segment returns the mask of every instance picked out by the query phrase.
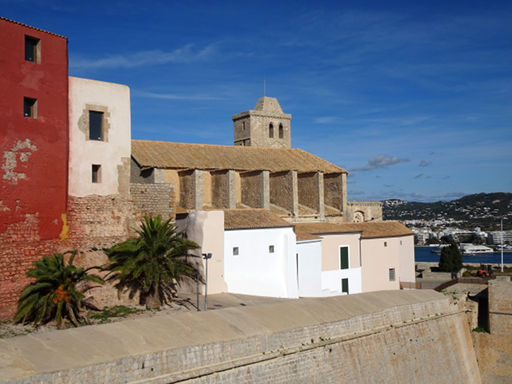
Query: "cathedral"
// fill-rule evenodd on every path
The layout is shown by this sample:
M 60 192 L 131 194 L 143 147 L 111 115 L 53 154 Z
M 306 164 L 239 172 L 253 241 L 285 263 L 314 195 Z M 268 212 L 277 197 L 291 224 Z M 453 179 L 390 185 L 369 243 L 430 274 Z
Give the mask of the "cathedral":
M 382 221 L 382 206 L 380 202 L 359 202 L 347 201 L 347 170 L 298 148 L 291 148 L 291 114 L 284 113 L 277 99 L 270 97 L 263 97 L 258 100 L 254 109 L 236 114 L 232 117 L 234 129 L 234 146 L 177 143 L 140 140 L 132 140 L 132 162 L 131 183 L 165 183 L 171 186 L 170 203 L 175 213 L 185 210 L 256 208 L 267 209 L 291 223 L 312 222 L 330 222 L 334 223 L 376 221 Z

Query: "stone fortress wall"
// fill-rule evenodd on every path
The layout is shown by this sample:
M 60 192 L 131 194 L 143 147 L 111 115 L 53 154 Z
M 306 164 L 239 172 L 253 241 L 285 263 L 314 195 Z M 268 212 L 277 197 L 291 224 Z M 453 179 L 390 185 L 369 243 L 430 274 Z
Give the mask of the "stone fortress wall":
M 144 383 L 252 383 L 256 382 L 289 383 L 337 383 L 341 382 L 382 383 L 410 382 L 419 383 L 481 383 L 480 376 L 465 314 L 459 307 L 450 305 L 447 298 L 433 291 L 385 291 L 320 299 L 283 302 L 245 307 L 234 307 L 205 312 L 157 316 L 46 334 L 40 334 L 0 340 L 1 359 L 0 375 L 5 383 L 65 382 L 94 383 L 98 382 L 121 383 L 131 382 Z
M 512 283 L 509 278 L 499 278 L 489 281 L 488 293 L 489 307 L 489 333 L 481 332 L 472 332 L 472 337 L 482 378 L 483 384 L 491 384 L 510 383 L 512 379 Z
M 134 235 L 139 222 L 146 214 L 160 214 L 165 219 L 172 217 L 173 213 L 170 198 L 172 191 L 168 184 L 130 184 L 131 198 L 120 194 L 100 196 L 94 195 L 83 197 L 68 197 L 67 214 L 62 216 L 63 228 L 60 238 L 45 240 L 39 238 L 39 222 L 36 216 L 32 219 L 13 225 L 10 231 L 0 234 L 0 274 L 1 278 L 0 291 L 0 321 L 13 318 L 20 291 L 31 281 L 25 275 L 26 271 L 32 268 L 34 261 L 57 252 L 61 253 L 70 250 L 78 250 L 79 254 L 75 264 L 87 267 L 104 264 L 107 260 L 101 249 L 109 247 Z M 114 288 L 108 285 L 94 290 L 95 301 L 102 307 L 117 302 Z M 129 303 L 123 299 L 122 303 Z M 130 304 L 137 304 L 136 300 Z

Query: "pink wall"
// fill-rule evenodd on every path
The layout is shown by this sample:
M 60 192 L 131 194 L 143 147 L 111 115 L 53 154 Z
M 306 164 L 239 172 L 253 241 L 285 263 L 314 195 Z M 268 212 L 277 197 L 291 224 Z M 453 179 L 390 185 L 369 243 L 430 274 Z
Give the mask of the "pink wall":
M 339 246 L 349 246 L 349 268 L 355 268 L 360 267 L 360 256 L 359 243 L 360 233 L 355 233 L 353 234 L 328 234 L 322 235 L 322 271 L 339 270 L 340 268 L 340 257 Z
M 383 290 L 392 290 L 400 288 L 399 279 L 399 265 L 400 237 L 392 238 L 362 239 L 361 245 L 362 259 L 362 291 L 365 292 Z M 389 281 L 389 268 L 395 268 L 395 281 Z

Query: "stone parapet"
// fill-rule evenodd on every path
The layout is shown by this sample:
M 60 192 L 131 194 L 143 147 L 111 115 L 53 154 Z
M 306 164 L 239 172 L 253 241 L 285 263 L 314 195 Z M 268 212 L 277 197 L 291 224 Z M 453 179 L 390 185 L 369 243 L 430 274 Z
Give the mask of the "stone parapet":
M 432 291 L 395 291 L 308 300 L 298 300 L 241 308 L 233 308 L 197 313 L 153 317 L 66 331 L 62 333 L 31 335 L 0 341 L 0 347 L 3 352 L 0 373 L 5 382 L 28 383 L 60 381 L 69 383 L 124 382 L 174 383 L 184 381 L 191 383 L 248 383 L 259 382 L 290 383 L 305 382 L 338 383 L 342 377 L 350 382 L 370 382 L 386 373 L 386 382 L 445 383 L 481 383 L 464 314 L 450 307 L 446 298 Z
M 377 201 L 348 201 L 346 208 L 346 221 L 349 222 L 383 221 L 382 208 L 382 203 Z
M 507 334 L 512 335 L 512 283 L 509 276 L 489 281 L 488 295 L 489 299 L 489 322 L 491 334 Z

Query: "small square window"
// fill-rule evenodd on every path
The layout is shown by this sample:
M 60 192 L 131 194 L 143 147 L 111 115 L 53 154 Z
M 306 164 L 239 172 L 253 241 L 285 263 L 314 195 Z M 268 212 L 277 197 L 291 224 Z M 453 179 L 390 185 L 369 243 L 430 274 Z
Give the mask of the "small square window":
M 235 256 L 239 255 L 239 247 L 233 247 L 233 255 L 235 255 Z
M 36 38 L 29 36 L 25 36 L 25 60 L 31 62 L 32 62 L 39 64 L 40 62 L 40 40 Z
M 101 181 L 101 165 L 97 164 L 92 164 L 92 183 L 100 183 Z
M 270 245 L 269 248 L 269 253 L 274 253 L 274 245 Z
M 395 268 L 390 268 L 389 271 L 389 281 L 395 281 Z
M 37 99 L 29 98 L 28 97 L 24 97 L 24 117 L 35 118 L 37 118 Z
M 93 111 L 89 111 L 89 140 L 103 141 L 103 112 Z

